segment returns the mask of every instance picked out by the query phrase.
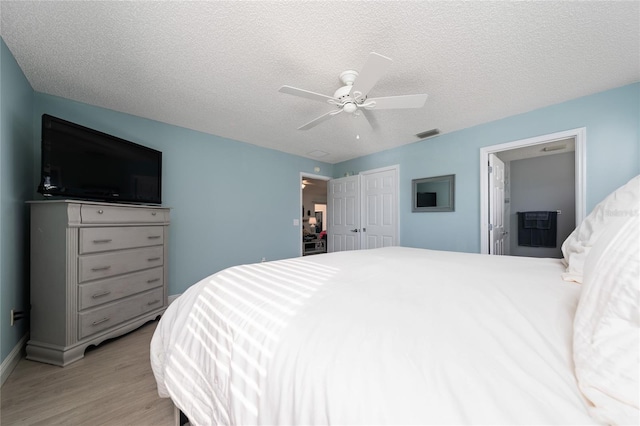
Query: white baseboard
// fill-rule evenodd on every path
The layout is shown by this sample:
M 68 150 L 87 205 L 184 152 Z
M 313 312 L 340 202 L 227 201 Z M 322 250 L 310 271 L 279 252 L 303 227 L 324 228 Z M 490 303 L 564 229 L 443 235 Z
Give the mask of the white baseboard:
M 176 294 L 174 295 L 169 295 L 168 298 L 168 303 L 169 305 L 175 300 L 179 297 L 180 297 L 181 294 Z
M 4 384 L 6 380 L 10 375 L 13 370 L 16 366 L 21 358 L 28 338 L 28 334 L 25 334 L 16 345 L 6 358 L 2 362 L 0 365 L 0 386 Z

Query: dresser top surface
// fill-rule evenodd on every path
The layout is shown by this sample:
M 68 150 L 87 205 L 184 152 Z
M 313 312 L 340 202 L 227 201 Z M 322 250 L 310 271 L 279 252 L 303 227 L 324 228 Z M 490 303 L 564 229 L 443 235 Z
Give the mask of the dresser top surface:
M 54 199 L 50 200 L 34 200 L 26 201 L 27 204 L 75 204 L 92 205 L 101 206 L 124 207 L 152 209 L 170 209 L 170 207 L 160 205 L 150 204 L 119 203 L 106 202 L 92 201 L 81 200 L 65 199 Z

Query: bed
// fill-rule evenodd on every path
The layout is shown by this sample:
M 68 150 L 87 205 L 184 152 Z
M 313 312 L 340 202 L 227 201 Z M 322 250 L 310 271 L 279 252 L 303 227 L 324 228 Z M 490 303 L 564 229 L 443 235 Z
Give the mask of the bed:
M 168 307 L 151 341 L 151 361 L 160 396 L 169 397 L 194 425 L 253 424 L 286 425 L 305 424 L 613 424 L 638 423 L 638 305 L 640 176 L 606 198 L 563 244 L 564 260 L 497 256 L 397 247 L 335 253 L 232 267 L 196 283 Z M 611 216 L 612 208 L 626 213 Z

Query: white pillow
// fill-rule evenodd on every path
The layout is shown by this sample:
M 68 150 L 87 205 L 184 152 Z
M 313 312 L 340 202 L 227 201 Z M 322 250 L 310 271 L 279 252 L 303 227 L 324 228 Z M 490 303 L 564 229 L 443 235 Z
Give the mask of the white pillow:
M 562 278 L 567 281 L 583 282 L 583 275 L 584 263 L 591 248 L 602 233 L 604 228 L 610 220 L 628 215 L 635 210 L 635 214 L 638 214 L 638 205 L 640 205 L 640 174 L 623 186 L 619 188 L 597 205 L 593 210 L 562 244 L 563 261 L 566 267 L 566 272 L 562 274 Z
M 597 419 L 608 424 L 640 424 L 639 395 L 640 383 L 639 377 L 640 349 L 640 215 L 637 204 L 631 215 L 613 218 L 602 230 L 601 235 L 591 249 L 586 260 L 583 286 L 574 321 L 573 343 L 575 370 L 580 390 L 592 405 L 589 406 L 590 414 Z

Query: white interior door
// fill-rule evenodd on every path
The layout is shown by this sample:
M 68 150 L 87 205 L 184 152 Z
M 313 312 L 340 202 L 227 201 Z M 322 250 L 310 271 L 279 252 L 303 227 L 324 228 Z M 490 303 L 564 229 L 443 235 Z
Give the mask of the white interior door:
M 327 251 L 331 252 L 351 250 L 360 250 L 360 176 L 356 175 L 337 179 L 330 180 L 328 184 L 328 207 L 327 246 Z
M 507 232 L 505 228 L 504 214 L 505 192 L 505 164 L 494 154 L 489 154 L 489 217 L 490 221 L 489 226 L 490 241 L 489 254 L 500 255 L 504 255 L 505 239 Z
M 398 209 L 397 196 L 398 178 L 397 168 L 362 173 L 362 246 L 366 249 L 398 245 Z

